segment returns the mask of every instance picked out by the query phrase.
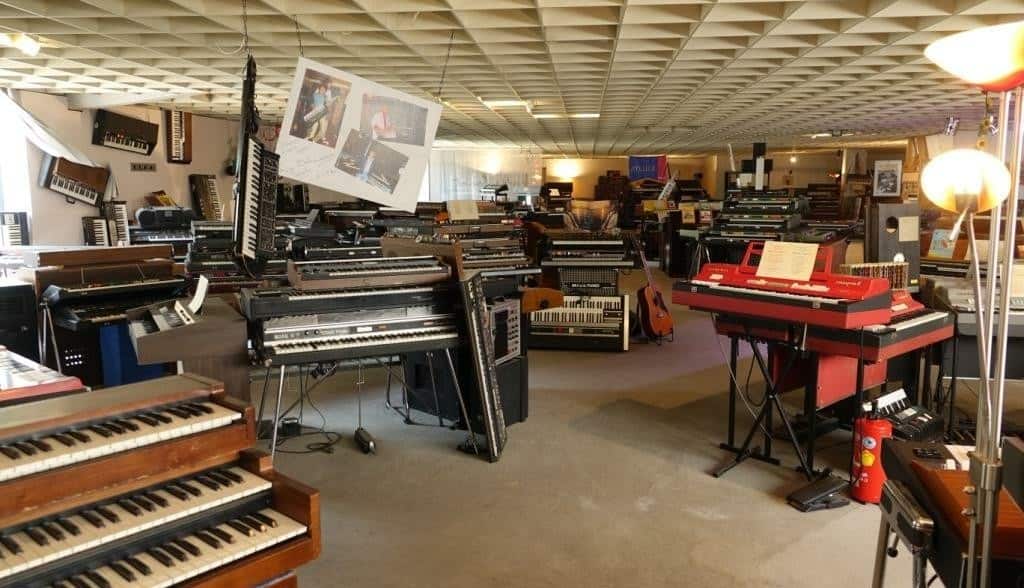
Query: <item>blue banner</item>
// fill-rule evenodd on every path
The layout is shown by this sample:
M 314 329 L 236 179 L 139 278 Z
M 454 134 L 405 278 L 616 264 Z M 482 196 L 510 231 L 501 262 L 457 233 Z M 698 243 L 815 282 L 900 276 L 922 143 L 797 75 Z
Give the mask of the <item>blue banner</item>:
M 631 181 L 643 179 L 654 179 L 663 181 L 667 180 L 668 175 L 667 156 L 661 155 L 659 156 L 629 156 L 629 169 L 628 176 Z

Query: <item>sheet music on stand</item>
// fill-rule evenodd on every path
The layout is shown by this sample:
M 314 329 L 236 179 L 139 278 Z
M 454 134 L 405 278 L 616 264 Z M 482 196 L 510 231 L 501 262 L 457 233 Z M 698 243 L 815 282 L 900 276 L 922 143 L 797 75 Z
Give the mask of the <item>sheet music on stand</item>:
M 209 278 L 205 275 L 200 275 L 196 288 L 195 294 L 193 296 L 187 307 L 191 314 L 194 315 L 199 313 L 205 301 L 209 286 Z

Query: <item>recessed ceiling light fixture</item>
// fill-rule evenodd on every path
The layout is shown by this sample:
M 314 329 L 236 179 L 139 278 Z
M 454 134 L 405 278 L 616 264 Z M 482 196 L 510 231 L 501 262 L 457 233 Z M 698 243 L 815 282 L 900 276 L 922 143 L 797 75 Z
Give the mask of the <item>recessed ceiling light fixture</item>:
M 524 107 L 527 105 L 526 101 L 517 99 L 509 99 L 487 100 L 480 98 L 478 99 L 489 109 L 501 108 Z
M 555 113 L 533 113 L 533 117 L 537 119 L 550 119 L 561 118 L 563 115 Z
M 597 113 L 576 113 L 568 115 L 572 118 L 599 118 L 601 114 Z
M 38 42 L 27 35 L 19 33 L 15 34 L 0 33 L 0 46 L 13 47 L 18 49 L 25 55 L 34 57 L 39 53 L 41 45 Z

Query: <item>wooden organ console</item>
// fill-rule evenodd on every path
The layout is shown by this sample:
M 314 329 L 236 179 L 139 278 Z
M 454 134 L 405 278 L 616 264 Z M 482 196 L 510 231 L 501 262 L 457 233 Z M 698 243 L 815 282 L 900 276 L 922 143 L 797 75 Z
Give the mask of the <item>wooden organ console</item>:
M 226 396 L 222 385 L 214 380 L 185 374 L 86 393 L 47 399 L 6 408 L 0 438 L 0 587 L 108 588 L 182 586 L 296 586 L 293 569 L 316 558 L 320 553 L 319 492 L 274 472 L 266 455 L 252 449 L 255 439 L 253 408 Z

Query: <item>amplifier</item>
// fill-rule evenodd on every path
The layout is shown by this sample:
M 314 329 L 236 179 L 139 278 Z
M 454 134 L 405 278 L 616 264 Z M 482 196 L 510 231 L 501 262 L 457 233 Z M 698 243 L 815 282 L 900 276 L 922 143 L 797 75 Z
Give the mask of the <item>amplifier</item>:
M 147 230 L 166 230 L 170 229 L 189 230 L 194 216 L 192 210 L 179 207 L 160 206 L 162 207 L 149 206 L 137 209 L 135 216 L 141 228 Z
M 920 262 L 920 205 L 915 202 L 907 203 L 875 203 L 869 208 L 865 230 L 865 262 L 896 262 L 907 263 L 907 289 L 916 292 L 919 288 Z
M 0 282 L 0 345 L 17 354 L 35 361 L 39 361 L 39 351 L 37 339 L 37 308 L 35 292 L 32 284 L 3 278 Z

